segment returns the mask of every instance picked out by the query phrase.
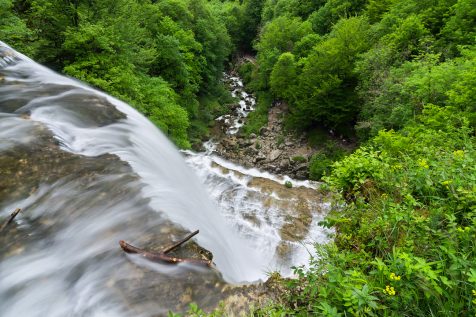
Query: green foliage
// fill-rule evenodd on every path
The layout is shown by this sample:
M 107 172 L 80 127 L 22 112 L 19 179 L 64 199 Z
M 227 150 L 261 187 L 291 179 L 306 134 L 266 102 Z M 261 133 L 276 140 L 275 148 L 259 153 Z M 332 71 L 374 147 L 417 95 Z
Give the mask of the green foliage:
M 249 51 L 252 47 L 252 43 L 258 33 L 259 28 L 261 24 L 261 12 L 264 2 L 263 0 L 244 0 L 244 9 L 242 31 L 242 47 L 245 51 Z
M 27 26 L 25 22 L 12 12 L 13 8 L 13 0 L 0 0 L 0 40 L 4 41 L 16 49 L 25 53 L 29 55 L 34 53 L 35 49 L 27 44 L 32 39 L 33 33 Z
M 361 113 L 361 121 L 357 127 L 358 132 L 363 136 L 376 135 L 380 129 L 399 129 L 421 112 L 423 106 L 430 103 L 442 106 L 455 106 L 460 111 L 467 113 L 474 125 L 474 100 L 476 93 L 474 89 L 476 78 L 472 69 L 476 68 L 476 61 L 473 49 L 463 51 L 463 57 L 458 58 L 441 63 L 438 55 L 427 54 L 414 61 L 404 63 L 401 67 L 391 69 L 387 76 L 380 84 L 379 90 L 384 90 L 388 93 L 373 96 L 368 93 L 366 97 L 368 101 L 364 106 Z
M 336 229 L 335 243 L 317 248 L 318 256 L 312 260 L 310 269 L 294 268 L 299 278 L 289 282 L 288 308 L 282 308 L 290 315 L 312 315 L 341 316 L 348 314 L 359 316 L 425 316 L 432 315 L 451 316 L 475 314 L 474 293 L 476 286 L 476 253 L 474 236 L 476 232 L 476 141 L 473 130 L 469 128 L 468 121 L 456 108 L 427 105 L 415 122 L 408 125 L 400 132 L 382 131 L 364 147 L 334 165 L 331 175 L 324 179 L 341 194 L 346 204 L 339 203 L 322 224 Z
M 263 28 L 256 44 L 258 55 L 258 66 L 252 79 L 253 86 L 260 90 L 270 90 L 274 96 L 287 102 L 290 106 L 291 113 L 287 121 L 290 127 L 304 131 L 319 127 L 335 128 L 340 132 L 352 133 L 350 127 L 356 124 L 357 133 L 364 140 L 376 135 L 383 128 L 400 129 L 420 113 L 425 104 L 454 105 L 449 96 L 463 95 L 467 102 L 475 95 L 469 87 L 474 85 L 472 75 L 466 71 L 474 51 L 475 17 L 474 0 L 404 1 L 382 0 L 375 1 L 351 0 L 304 1 L 296 0 L 266 0 L 263 9 Z M 308 19 L 304 23 L 312 23 L 312 30 L 295 37 L 299 19 Z M 470 119 L 473 123 L 476 117 L 471 110 L 463 110 L 470 113 Z M 453 86 L 448 93 L 443 88 Z M 453 94 L 453 90 L 459 90 L 460 94 Z
M 268 23 L 264 26 L 260 36 L 260 41 L 255 45 L 258 52 L 257 57 L 259 68 L 259 89 L 269 89 L 269 79 L 274 66 L 283 52 L 290 52 L 294 49 L 294 44 L 300 41 L 305 36 L 311 33 L 311 25 L 307 22 L 302 22 L 300 18 L 292 18 L 284 16 L 281 16 Z
M 257 99 L 256 109 L 248 115 L 246 122 L 242 129 L 242 133 L 248 136 L 253 133 L 255 134 L 259 134 L 260 129 L 268 123 L 268 111 L 271 106 L 272 102 L 272 98 L 270 94 L 262 92 L 258 92 L 256 95 Z
M 458 52 L 457 45 L 473 45 L 476 37 L 476 0 L 460 0 L 450 8 L 451 17 L 448 20 L 442 29 L 441 33 L 447 46 L 446 50 L 451 54 L 456 55 Z
M 328 141 L 321 140 L 319 143 L 321 146 L 324 145 L 321 150 L 314 154 L 310 160 L 309 169 L 309 175 L 310 179 L 319 181 L 323 176 L 328 175 L 331 170 L 331 167 L 333 163 L 343 158 L 349 151 L 338 146 L 336 142 L 332 140 L 326 140 Z
M 296 89 L 295 83 L 297 79 L 297 72 L 295 59 L 292 53 L 287 52 L 282 54 L 279 58 L 277 62 L 274 66 L 272 72 L 270 76 L 270 90 L 276 97 L 287 100 L 292 100 L 294 93 Z
M 59 71 L 63 71 L 130 103 L 143 112 L 181 147 L 189 147 L 189 137 L 195 138 L 198 133 L 207 133 L 195 127 L 207 126 L 214 107 L 209 106 L 214 103 L 201 104 L 199 100 L 221 99 L 223 92 L 221 80 L 224 64 L 231 52 L 231 40 L 225 23 L 230 20 L 222 16 L 229 12 L 215 3 L 199 0 L 128 1 L 124 0 L 87 1 L 39 0 L 13 1 L 2 0 L 0 4 L 0 37 L 39 61 Z
M 369 46 L 368 25 L 366 19 L 357 17 L 339 21 L 334 27 L 333 30 L 326 39 L 316 45 L 308 57 L 302 61 L 303 68 L 298 80 L 298 86 L 295 99 L 291 101 L 292 105 L 290 121 L 292 126 L 303 129 L 318 124 L 334 128 L 347 123 L 352 122 L 359 108 L 359 104 L 354 89 L 356 85 L 356 79 L 353 73 L 353 67 L 357 55 L 365 50 Z
M 315 180 L 319 180 L 326 174 L 330 171 L 330 168 L 333 162 L 325 153 L 320 152 L 315 154 L 314 154 L 311 159 L 309 167 L 309 175 L 310 179 Z
M 255 79 L 256 76 L 257 66 L 250 62 L 245 62 L 238 66 L 238 72 L 246 85 L 253 90 L 253 83 Z
M 308 160 L 304 157 L 299 155 L 297 156 L 295 156 L 290 159 L 294 162 L 301 163 L 307 162 L 306 161 Z
M 293 186 L 292 182 L 290 181 L 286 181 L 284 184 L 286 188 L 292 188 Z
M 330 31 L 333 25 L 342 18 L 347 18 L 355 15 L 363 9 L 366 2 L 365 0 L 327 0 L 324 5 L 317 10 L 313 12 L 309 18 L 309 20 L 312 23 L 313 29 L 316 33 L 324 35 Z

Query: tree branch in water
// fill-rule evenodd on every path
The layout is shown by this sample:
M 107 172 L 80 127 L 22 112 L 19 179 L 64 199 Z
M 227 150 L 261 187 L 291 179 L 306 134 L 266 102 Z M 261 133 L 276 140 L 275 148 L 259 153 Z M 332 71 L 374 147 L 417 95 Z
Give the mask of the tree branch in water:
M 21 210 L 20 208 L 16 208 L 11 214 L 8 220 L 6 220 L 0 228 L 0 232 L 1 232 L 11 223 Z
M 202 265 L 206 266 L 211 267 L 212 261 L 208 260 L 187 258 L 178 258 L 167 255 L 167 253 L 176 249 L 189 240 L 194 236 L 200 232 L 197 230 L 182 239 L 165 248 L 160 252 L 153 252 L 147 251 L 143 249 L 138 248 L 129 244 L 123 240 L 119 241 L 119 243 L 124 252 L 129 253 L 133 253 L 138 254 L 143 257 L 153 262 L 173 264 L 184 263 L 189 263 L 198 265 Z

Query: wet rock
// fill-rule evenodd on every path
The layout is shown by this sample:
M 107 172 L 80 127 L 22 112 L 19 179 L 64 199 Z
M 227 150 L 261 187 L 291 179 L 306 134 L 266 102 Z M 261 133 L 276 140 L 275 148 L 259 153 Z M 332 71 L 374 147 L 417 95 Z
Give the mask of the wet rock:
M 295 172 L 294 177 L 299 180 L 304 180 L 309 178 L 309 173 L 306 171 L 297 171 L 299 172 Z
M 288 261 L 292 259 L 292 255 L 293 249 L 292 245 L 287 241 L 285 241 L 283 240 L 276 248 L 276 252 L 279 257 Z
M 312 219 L 311 209 L 308 202 L 302 198 L 298 203 L 296 207 L 296 212 L 295 216 L 291 216 L 283 226 L 280 231 L 280 234 L 283 240 L 292 241 L 300 241 L 304 239 L 308 234 Z
M 205 148 L 202 142 L 197 142 L 192 145 L 192 149 L 197 152 L 204 152 L 205 150 Z

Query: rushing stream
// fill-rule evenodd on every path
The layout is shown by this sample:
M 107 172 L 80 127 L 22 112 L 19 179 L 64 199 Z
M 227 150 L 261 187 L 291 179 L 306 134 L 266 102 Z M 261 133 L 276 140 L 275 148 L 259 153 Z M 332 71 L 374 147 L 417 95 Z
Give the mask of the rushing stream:
M 223 296 L 228 283 L 252 282 L 265 279 L 268 271 L 277 270 L 289 275 L 289 265 L 306 263 L 309 257 L 308 250 L 312 242 L 326 240 L 325 232 L 316 225 L 322 217 L 324 205 L 310 183 L 302 182 L 303 187 L 288 190 L 282 185 L 285 179 L 253 170 L 246 170 L 213 155 L 213 143 L 209 143 L 205 153 L 180 153 L 155 126 L 128 105 L 77 81 L 61 76 L 21 55 L 0 42 L 0 218 L 5 218 L 14 208 L 22 208 L 22 212 L 6 230 L 0 233 L 0 316 L 162 316 L 170 310 L 183 311 L 192 300 L 203 307 L 214 307 Z M 135 245 L 157 251 L 195 229 L 201 230 L 192 243 L 178 251 L 177 256 L 192 257 L 212 251 L 215 269 L 198 268 L 191 265 L 165 265 L 148 262 L 137 256 L 123 254 L 117 241 L 125 240 Z

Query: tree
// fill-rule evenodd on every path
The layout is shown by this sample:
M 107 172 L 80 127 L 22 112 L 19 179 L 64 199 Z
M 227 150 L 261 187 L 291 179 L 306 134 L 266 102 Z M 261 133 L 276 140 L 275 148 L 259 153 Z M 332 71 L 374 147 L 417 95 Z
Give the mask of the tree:
M 297 69 L 295 59 L 293 53 L 287 52 L 282 54 L 279 58 L 277 62 L 274 66 L 270 78 L 270 88 L 274 95 L 279 98 L 290 101 L 294 101 L 295 88 L 296 89 L 295 85 L 297 77 Z
M 330 32 L 332 27 L 339 19 L 353 16 L 357 14 L 364 9 L 367 0 L 327 0 L 324 5 L 321 6 L 315 11 L 310 15 L 308 20 L 312 23 L 313 29 L 316 33 L 323 35 Z
M 269 77 L 274 66 L 281 54 L 285 52 L 290 52 L 293 50 L 295 43 L 299 42 L 304 37 L 312 32 L 310 23 L 301 21 L 301 18 L 293 18 L 282 16 L 277 18 L 265 25 L 260 36 L 260 40 L 256 45 L 258 53 L 257 57 L 259 65 L 260 65 L 259 72 L 262 88 L 267 89 L 269 85 Z
M 29 43 L 32 39 L 33 33 L 27 26 L 25 22 L 18 17 L 13 11 L 13 4 L 12 0 L 0 0 L 0 39 L 20 51 L 28 55 L 34 53 L 34 49 Z
M 333 128 L 343 127 L 353 121 L 359 110 L 359 102 L 354 90 L 357 84 L 357 79 L 352 71 L 358 54 L 369 48 L 368 25 L 367 20 L 363 16 L 340 20 L 335 26 L 327 38 L 315 46 L 309 56 L 302 61 L 303 67 L 302 73 L 299 75 L 296 102 L 291 107 L 291 116 L 290 121 L 293 126 L 301 128 L 307 128 L 317 124 Z

